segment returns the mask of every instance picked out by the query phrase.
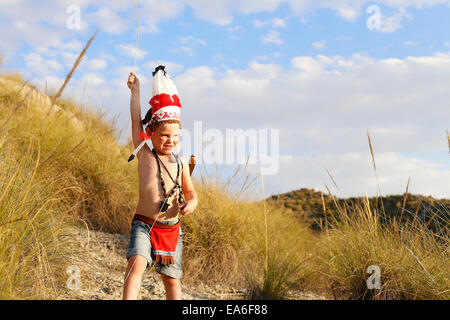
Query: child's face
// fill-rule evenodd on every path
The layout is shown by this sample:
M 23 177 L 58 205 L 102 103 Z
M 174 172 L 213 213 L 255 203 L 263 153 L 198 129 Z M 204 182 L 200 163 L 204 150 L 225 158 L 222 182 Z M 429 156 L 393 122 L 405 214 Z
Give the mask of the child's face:
M 163 154 L 169 155 L 175 149 L 179 142 L 180 129 L 180 125 L 177 123 L 163 123 L 159 125 L 151 138 L 153 146 L 158 153 Z

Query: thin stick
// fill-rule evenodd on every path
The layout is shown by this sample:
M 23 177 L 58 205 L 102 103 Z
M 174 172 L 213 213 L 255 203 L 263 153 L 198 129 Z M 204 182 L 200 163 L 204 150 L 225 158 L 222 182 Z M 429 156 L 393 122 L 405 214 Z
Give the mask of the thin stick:
M 408 177 L 408 180 L 405 193 L 404 196 L 402 208 L 400 219 L 400 223 L 401 222 L 404 212 L 406 204 L 406 202 L 409 186 L 410 181 L 410 177 Z
M 67 75 L 63 84 L 55 96 L 52 97 L 51 102 L 51 106 L 47 114 L 47 116 L 48 116 L 55 102 L 61 95 L 67 84 L 71 78 L 74 72 L 78 66 L 86 52 L 89 47 L 96 36 L 98 32 L 98 28 L 96 31 L 91 38 L 90 38 L 85 47 L 78 57 L 69 74 Z
M 136 59 L 138 48 L 139 39 L 140 31 L 140 19 L 139 12 L 138 1 L 136 0 L 136 5 L 138 21 L 138 26 L 137 35 L 136 46 L 134 56 L 133 71 L 133 75 L 135 72 Z
M 381 202 L 383 213 L 384 218 L 385 216 L 385 210 L 382 196 L 380 186 L 376 168 L 375 159 L 373 150 L 369 133 L 368 129 L 367 132 L 367 133 L 370 150 L 372 158 L 372 161 L 376 178 L 377 184 Z M 377 203 L 378 205 L 378 202 Z
M 333 177 L 327 168 L 325 168 L 326 171 L 329 176 L 336 187 L 341 194 L 342 197 L 342 193 Z
M 338 211 L 342 212 L 342 209 L 336 200 L 335 196 L 332 194 L 329 188 L 325 182 L 323 182 L 328 192 L 335 204 L 336 208 L 338 208 Z

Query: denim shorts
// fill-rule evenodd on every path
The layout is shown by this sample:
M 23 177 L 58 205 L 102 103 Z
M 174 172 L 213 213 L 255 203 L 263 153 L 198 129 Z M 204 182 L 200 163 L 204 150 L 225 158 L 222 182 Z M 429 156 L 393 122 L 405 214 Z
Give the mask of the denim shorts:
M 129 247 L 126 256 L 127 260 L 134 255 L 141 255 L 147 259 L 147 267 L 151 266 L 155 260 L 155 255 L 151 253 L 150 229 L 149 225 L 142 221 L 136 220 L 132 222 Z M 181 279 L 183 275 L 182 268 L 182 251 L 183 247 L 182 238 L 183 237 L 181 227 L 180 230 L 174 258 L 174 264 L 166 265 L 159 262 L 155 263 L 155 269 L 159 274 L 163 274 L 176 279 Z M 167 224 L 174 224 L 178 221 L 158 221 Z

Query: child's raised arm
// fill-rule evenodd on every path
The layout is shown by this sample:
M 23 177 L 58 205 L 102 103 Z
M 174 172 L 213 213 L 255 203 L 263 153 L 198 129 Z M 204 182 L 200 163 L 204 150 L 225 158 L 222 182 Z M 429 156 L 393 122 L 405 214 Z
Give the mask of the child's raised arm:
M 129 74 L 127 85 L 131 89 L 130 107 L 130 111 L 132 127 L 132 138 L 133 144 L 135 148 L 139 145 L 142 140 L 139 136 L 143 130 L 141 120 L 140 95 L 140 86 L 139 79 L 132 73 Z

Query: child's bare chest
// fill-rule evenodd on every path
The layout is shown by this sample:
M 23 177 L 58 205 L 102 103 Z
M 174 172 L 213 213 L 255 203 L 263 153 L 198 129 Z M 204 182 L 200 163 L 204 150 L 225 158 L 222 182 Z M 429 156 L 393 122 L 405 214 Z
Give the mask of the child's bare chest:
M 139 188 L 141 192 L 157 194 L 163 194 L 163 187 L 167 193 L 174 187 L 176 181 L 181 179 L 177 179 L 178 167 L 176 161 L 173 160 L 161 159 L 158 166 L 157 159 L 151 154 L 139 160 L 138 170 L 139 172 Z M 164 182 L 164 186 L 161 182 L 161 175 Z

